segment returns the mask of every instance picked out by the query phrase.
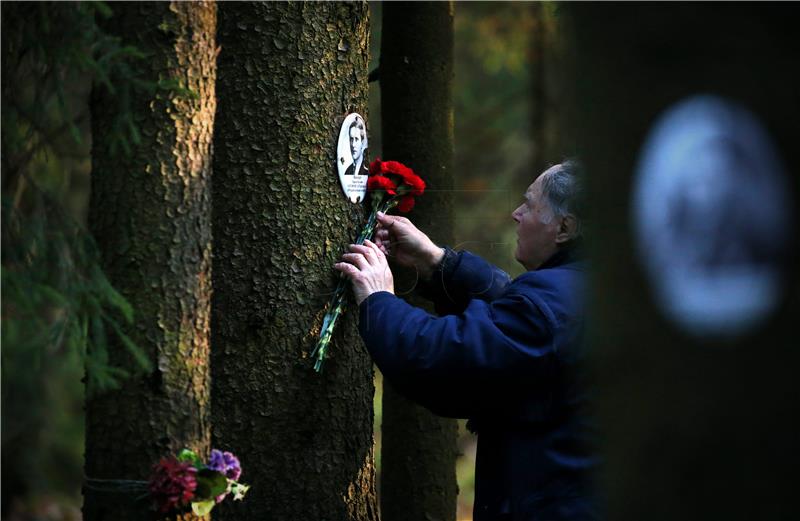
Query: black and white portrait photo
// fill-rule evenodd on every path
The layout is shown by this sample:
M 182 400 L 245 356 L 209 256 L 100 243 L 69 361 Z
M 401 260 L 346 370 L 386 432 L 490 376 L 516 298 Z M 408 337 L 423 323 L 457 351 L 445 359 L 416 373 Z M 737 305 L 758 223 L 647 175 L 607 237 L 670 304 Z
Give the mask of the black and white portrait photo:
M 368 169 L 363 160 L 364 156 L 364 151 L 366 147 L 366 132 L 364 123 L 360 116 L 357 116 L 349 126 L 348 131 L 349 146 L 352 159 L 352 165 L 345 171 L 345 175 L 368 175 Z
M 353 202 L 359 202 L 363 200 L 366 190 L 366 180 L 369 172 L 366 151 L 368 144 L 366 125 L 364 118 L 356 113 L 351 113 L 344 120 L 339 135 L 337 150 L 337 167 L 343 190 L 349 199 Z

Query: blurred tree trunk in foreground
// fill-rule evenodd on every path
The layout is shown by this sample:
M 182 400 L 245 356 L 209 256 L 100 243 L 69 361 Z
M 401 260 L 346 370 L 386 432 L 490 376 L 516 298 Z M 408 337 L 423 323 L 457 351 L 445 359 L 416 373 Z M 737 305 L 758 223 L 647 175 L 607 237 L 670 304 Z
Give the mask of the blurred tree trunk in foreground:
M 453 67 L 453 6 L 451 2 L 429 3 L 384 3 L 380 71 L 383 148 L 384 159 L 402 161 L 425 179 L 428 188 L 409 217 L 438 244 L 453 244 L 453 118 L 452 95 Z M 457 426 L 455 420 L 440 418 L 400 396 L 384 378 L 382 441 L 381 510 L 383 521 L 454 520 L 456 512 L 457 487 L 455 472 Z M 407 295 L 416 282 L 416 274 L 396 270 L 395 290 L 414 305 L 429 306 L 427 301 Z
M 215 3 L 114 3 L 113 29 L 148 55 L 144 80 L 155 82 L 170 78 L 197 95 L 135 95 L 129 100 L 132 117 L 140 129 L 141 143 L 128 157 L 114 151 L 111 142 L 116 130 L 110 127 L 124 94 L 95 96 L 92 107 L 93 160 L 90 226 L 102 254 L 102 264 L 111 281 L 134 306 L 136 326 L 129 332 L 132 339 L 144 349 L 153 366 L 150 374 L 125 379 L 121 388 L 87 399 L 86 476 L 97 479 L 147 479 L 153 464 L 161 457 L 187 446 L 206 456 L 209 448 L 209 346 L 211 237 L 210 204 L 211 143 L 215 110 L 216 10 Z M 85 489 L 84 518 L 88 520 L 144 520 L 149 502 L 127 503 L 127 497 Z M 116 345 L 111 355 L 123 368 L 135 366 L 123 346 Z
M 658 117 L 676 102 L 698 94 L 716 94 L 746 107 L 765 127 L 784 164 L 794 209 L 794 231 L 798 231 L 800 167 L 798 120 L 800 116 L 800 41 L 796 36 L 797 5 L 785 4 L 571 4 L 567 8 L 575 22 L 579 77 L 575 102 L 579 107 L 580 141 L 585 160 L 594 234 L 589 236 L 593 272 L 589 339 L 600 391 L 598 412 L 603 432 L 605 465 L 602 482 L 609 502 L 607 518 L 621 521 L 796 519 L 800 514 L 796 497 L 800 428 L 795 417 L 800 404 L 797 370 L 800 365 L 796 323 L 800 312 L 800 277 L 795 238 L 794 251 L 784 258 L 792 271 L 780 283 L 782 296 L 773 312 L 756 328 L 741 333 L 692 334 L 667 317 L 644 267 L 657 251 L 634 251 L 632 212 L 634 177 L 644 144 Z M 704 188 L 707 198 L 694 200 L 697 206 L 727 188 L 743 201 L 759 196 L 759 182 L 778 171 L 758 171 L 765 163 L 737 160 L 718 170 L 717 183 Z M 683 182 L 672 190 L 698 190 L 699 175 L 715 157 L 713 148 L 698 149 L 687 166 L 674 154 L 666 163 Z M 749 210 L 743 207 L 725 208 L 743 216 L 751 226 L 778 201 L 773 195 Z M 673 253 L 675 264 L 718 238 L 710 234 Z M 759 175 L 737 186 L 725 186 L 739 168 Z M 687 288 L 684 302 L 711 295 L 706 279 L 705 289 Z M 696 124 L 681 135 L 690 140 L 706 131 Z M 690 318 L 708 320 L 713 309 L 702 309 Z M 756 283 L 743 300 L 758 299 Z M 728 233 L 747 231 L 728 221 Z M 753 139 L 736 144 L 743 150 L 755 144 Z M 702 277 L 711 277 L 720 266 L 710 266 Z M 732 331 L 740 323 L 730 320 L 724 328 Z M 735 268 L 753 270 L 753 265 L 743 264 Z
M 349 203 L 341 190 L 335 165 L 338 132 L 346 114 L 353 111 L 366 115 L 369 14 L 367 3 L 220 3 L 219 107 L 215 135 L 213 203 L 214 264 L 213 268 L 212 349 L 214 445 L 239 454 L 244 471 L 242 481 L 253 485 L 244 502 L 220 506 L 219 519 L 332 520 L 374 521 L 378 518 L 374 479 L 372 431 L 373 369 L 358 335 L 354 307 L 340 319 L 322 375 L 315 373 L 309 354 L 315 344 L 325 306 L 338 280 L 331 266 L 354 238 L 363 218 L 362 206 Z

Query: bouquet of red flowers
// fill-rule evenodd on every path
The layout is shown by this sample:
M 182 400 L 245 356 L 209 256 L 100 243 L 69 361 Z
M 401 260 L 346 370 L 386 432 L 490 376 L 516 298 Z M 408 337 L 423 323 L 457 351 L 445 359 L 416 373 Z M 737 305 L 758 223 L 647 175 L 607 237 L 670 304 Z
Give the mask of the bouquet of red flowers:
M 238 481 L 242 471 L 238 458 L 228 451 L 212 450 L 208 463 L 204 463 L 196 453 L 188 449 L 183 449 L 177 456 L 171 455 L 163 458 L 153 466 L 152 473 L 148 481 L 141 480 L 85 478 L 85 484 L 87 488 L 97 492 L 128 493 L 137 494 L 137 500 L 151 499 L 154 508 L 162 518 L 172 518 L 176 515 L 182 516 L 190 510 L 195 516 L 204 516 L 229 495 L 233 496 L 234 500 L 242 500 L 250 487 Z
M 416 197 L 424 193 L 425 183 L 413 170 L 397 161 L 382 161 L 378 158 L 370 164 L 367 186 L 372 208 L 369 216 L 355 244 L 363 244 L 365 240 L 371 240 L 375 231 L 378 212 L 386 213 L 396 207 L 401 212 L 409 212 L 414 206 Z M 311 355 L 315 360 L 314 370 L 321 372 L 337 319 L 345 310 L 344 292 L 346 285 L 346 279 L 342 277 L 329 303 L 327 312 L 324 318 L 317 344 Z
M 209 463 L 204 463 L 192 450 L 184 449 L 176 456 L 169 456 L 161 459 L 153 468 L 153 472 L 148 483 L 148 490 L 158 512 L 163 514 L 191 509 L 195 515 L 202 516 L 208 513 L 229 494 L 233 494 L 234 500 L 241 500 L 250 487 L 237 481 L 242 471 L 238 458 L 230 452 L 212 449 Z

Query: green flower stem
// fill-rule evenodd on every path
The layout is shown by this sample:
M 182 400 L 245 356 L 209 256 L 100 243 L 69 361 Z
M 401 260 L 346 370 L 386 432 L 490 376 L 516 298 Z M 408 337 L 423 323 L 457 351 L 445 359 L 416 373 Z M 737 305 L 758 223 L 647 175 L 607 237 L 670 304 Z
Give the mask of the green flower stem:
M 315 359 L 314 368 L 316 372 L 321 373 L 337 320 L 346 310 L 347 302 L 343 299 L 348 280 L 344 275 L 340 274 L 339 282 L 328 305 L 328 311 L 324 317 L 319 339 L 310 356 Z M 386 201 L 377 201 L 355 244 L 361 245 L 367 240 L 373 237 L 377 223 L 377 212 L 386 213 L 400 202 L 398 197 L 393 197 Z

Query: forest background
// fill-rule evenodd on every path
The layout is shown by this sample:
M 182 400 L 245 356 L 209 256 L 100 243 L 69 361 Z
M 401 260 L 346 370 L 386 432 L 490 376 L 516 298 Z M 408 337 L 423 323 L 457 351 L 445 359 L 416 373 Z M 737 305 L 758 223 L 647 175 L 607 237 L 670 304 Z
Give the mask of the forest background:
M 590 281 L 588 337 L 590 364 L 598 386 L 598 419 L 603 431 L 604 484 L 612 520 L 797 519 L 796 486 L 799 389 L 796 321 L 800 309 L 799 212 L 800 39 L 796 38 L 797 3 L 592 2 L 548 3 L 467 3 L 455 4 L 454 148 L 454 246 L 476 251 L 514 274 L 521 272 L 511 258 L 514 228 L 509 216 L 529 182 L 548 163 L 562 159 L 549 149 L 550 141 L 574 137 L 588 172 Z M 172 80 L 141 81 L 131 63 L 151 65 L 138 50 L 108 36 L 96 23 L 125 4 L 2 2 L 3 71 L 2 78 L 2 519 L 77 519 L 85 439 L 93 434 L 84 428 L 84 365 L 89 367 L 87 386 L 96 389 L 127 379 L 107 359 L 107 328 L 121 331 L 134 312 L 107 281 L 85 230 L 100 220 L 88 221 L 92 140 L 88 109 L 91 77 L 105 102 L 119 105 L 95 115 L 113 127 L 93 135 L 120 156 L 155 133 L 141 135 L 126 103 L 144 92 L 161 112 L 167 103 L 194 103 L 191 93 Z M 657 119 L 672 105 L 707 92 L 747 108 L 764 127 L 784 164 L 792 213 L 784 216 L 790 240 L 778 246 L 786 252 L 768 259 L 781 275 L 775 308 L 746 334 L 693 335 L 667 316 L 641 264 L 649 252 L 636 250 L 630 209 L 639 154 Z M 274 497 L 281 507 L 340 508 L 353 496 L 367 519 L 375 517 L 370 444 L 370 364 L 356 341 L 342 345 L 340 363 L 349 355 L 359 368 L 351 373 L 331 371 L 298 384 L 281 426 L 259 440 L 250 435 L 248 416 L 236 445 L 254 451 L 273 441 L 294 444 L 299 429 L 316 446 L 306 472 L 319 463 L 329 472 L 341 470 L 333 456 L 353 456 L 355 446 L 361 487 L 351 487 L 349 468 L 338 474 L 342 486 L 315 490 L 334 500 L 302 503 L 309 495 L 287 485 L 253 489 L 262 499 L 234 506 L 259 510 Z M 240 95 L 238 111 L 220 111 L 234 127 L 247 117 L 265 132 L 241 132 L 214 152 L 224 160 L 227 145 L 268 137 L 269 110 L 286 100 L 293 111 L 299 95 L 332 99 L 330 85 L 353 91 L 327 105 L 334 116 L 365 104 L 367 71 L 375 68 L 381 41 L 381 3 L 371 3 L 371 50 L 366 50 L 367 5 L 319 3 L 319 9 L 289 16 L 334 16 L 325 35 L 306 30 L 309 55 L 323 49 L 334 79 L 304 83 L 305 74 L 285 75 L 280 60 L 265 65 L 279 68 L 258 80 L 299 81 L 303 89 L 265 89 L 263 97 Z M 267 259 L 267 276 L 284 275 L 290 240 L 300 239 L 308 250 L 330 249 L 284 279 L 300 287 L 313 271 L 312 289 L 323 288 L 335 245 L 322 245 L 315 236 L 285 234 L 286 222 L 275 218 L 285 201 L 261 207 L 239 206 L 250 226 L 241 287 L 257 288 L 225 309 L 242 321 L 228 328 L 248 335 L 265 321 L 234 308 L 271 312 L 269 279 L 250 277 L 253 259 Z M 243 44 L 286 50 L 286 41 L 259 39 L 260 24 L 239 24 L 240 8 L 270 17 L 289 3 L 227 3 L 221 18 L 228 48 Z M 474 440 L 460 425 L 458 465 L 460 518 L 467 519 L 471 501 Z M 387 122 L 381 122 L 378 84 L 369 84 L 370 157 L 382 156 L 381 126 L 386 130 L 386 150 L 393 146 Z M 140 444 L 88 445 L 88 454 L 120 466 L 138 459 L 124 450 L 163 443 L 147 434 Z M 303 202 L 339 208 L 322 218 L 329 236 L 350 232 L 332 223 L 353 207 L 319 189 Z M 572 82 L 558 82 L 560 24 L 565 18 L 576 61 Z M 305 321 L 317 302 L 298 302 L 310 292 L 283 285 L 304 311 L 272 322 Z M 289 181 L 303 163 L 277 159 L 268 181 Z M 245 59 L 233 75 L 216 77 L 219 88 L 263 72 Z M 389 423 L 391 407 L 382 407 L 379 380 L 374 401 L 376 442 L 383 417 Z M 154 30 L 162 48 L 187 26 L 160 24 Z M 279 400 L 272 391 L 289 381 L 272 378 L 273 387 L 250 385 L 257 399 Z M 25 39 L 31 50 L 8 68 L 14 35 Z M 246 475 L 285 479 L 287 474 L 243 462 Z M 332 424 L 357 408 L 343 391 L 361 390 L 356 415 L 344 428 Z M 564 133 L 548 126 L 551 114 L 574 112 Z M 296 345 L 283 344 L 298 375 L 307 375 Z M 359 438 L 350 445 L 324 445 L 325 441 L 357 429 Z M 340 406 L 320 429 L 318 401 L 330 406 L 337 399 Z M 238 353 L 225 366 L 235 373 L 256 367 Z M 293 470 L 300 451 L 269 451 Z M 258 331 L 249 338 L 252 356 L 264 354 Z M 219 248 L 213 260 L 231 260 L 236 248 Z M 94 185 L 93 206 L 121 212 L 120 207 L 98 200 Z M 265 181 L 255 168 L 242 176 L 242 182 Z M 328 377 L 340 377 L 338 396 L 328 392 Z M 266 156 L 262 143 L 247 142 L 253 156 Z M 359 45 L 349 47 L 337 34 L 349 31 Z M 263 257 L 264 237 L 281 246 Z M 299 400 L 316 414 L 296 415 Z M 288 337 L 276 326 L 271 346 Z M 234 382 L 229 397 L 247 399 Z M 264 199 L 281 189 L 248 192 Z M 447 12 L 440 27 L 449 37 L 450 19 Z M 120 414 L 94 415 L 125 424 Z M 186 256 L 199 263 L 207 258 L 193 250 Z M 343 321 L 355 341 L 353 316 Z M 130 173 L 109 160 L 111 173 Z M 135 288 L 148 297 L 156 293 L 141 284 Z M 135 345 L 122 341 L 132 355 L 141 355 Z M 768 198 L 753 213 L 775 206 Z M 559 149 L 572 154 L 571 143 L 559 142 Z M 203 419 L 180 408 L 185 420 Z M 361 75 L 363 81 L 346 81 L 344 74 Z M 145 469 L 152 453 L 135 461 Z M 337 131 L 334 117 L 326 116 L 330 131 Z M 174 10 L 187 15 L 184 3 L 174 3 Z M 326 161 L 319 146 L 310 156 Z M 419 209 L 437 197 L 431 190 Z M 388 484 L 390 458 L 382 463 Z M 752 217 L 735 204 L 730 210 Z M 295 138 L 289 124 L 280 130 Z M 206 110 L 213 104 L 206 88 Z M 675 190 L 692 191 L 688 182 Z
M 68 281 L 76 250 L 66 246 L 87 226 L 92 144 L 88 107 L 92 76 L 66 66 L 61 76 L 49 78 L 47 83 L 34 85 L 35 76 L 22 74 L 10 100 L 3 89 L 3 139 L 14 129 L 23 140 L 38 136 L 39 141 L 22 146 L 30 150 L 24 180 L 9 179 L 9 168 L 3 167 L 3 207 L 2 470 L 4 519 L 75 519 L 79 517 L 84 446 L 84 352 L 59 330 L 60 310 L 53 309 L 34 323 L 19 324 L 15 310 L 38 308 L 49 297 L 44 286 L 63 287 L 64 281 L 76 285 L 63 293 L 68 298 L 81 299 L 81 285 L 97 283 L 93 280 Z M 455 247 L 468 249 L 488 258 L 515 276 L 522 270 L 513 260 L 514 234 L 510 214 L 537 172 L 531 167 L 539 150 L 531 132 L 533 94 L 531 88 L 537 56 L 532 37 L 539 31 L 554 31 L 555 4 L 534 11 L 532 4 L 513 2 L 466 2 L 456 4 L 454 23 L 455 35 L 454 121 L 455 145 Z M 26 280 L 15 279 L 15 242 L 5 231 L 12 211 L 24 212 L 30 236 L 50 241 L 49 256 L 36 266 L 40 293 L 30 293 L 32 301 L 15 302 Z M 459 423 L 457 470 L 459 486 L 458 519 L 470 519 L 472 502 L 475 438 Z M 380 90 L 373 81 L 369 94 L 369 158 L 381 156 Z M 57 55 L 61 43 L 70 39 L 90 41 L 96 34 L 79 32 L 88 28 L 78 25 L 64 32 L 52 26 L 44 49 L 68 64 L 70 58 Z M 371 3 L 370 71 L 378 66 L 381 32 L 381 3 Z M 34 130 L 14 128 L 21 123 L 8 119 L 7 104 L 41 106 L 41 112 L 27 117 L 40 126 Z M 381 381 L 376 377 L 375 415 L 376 464 L 380 476 Z M 108 53 L 135 52 L 122 46 Z M 114 10 L 113 4 L 94 8 Z M 41 12 L 43 25 L 48 14 Z

